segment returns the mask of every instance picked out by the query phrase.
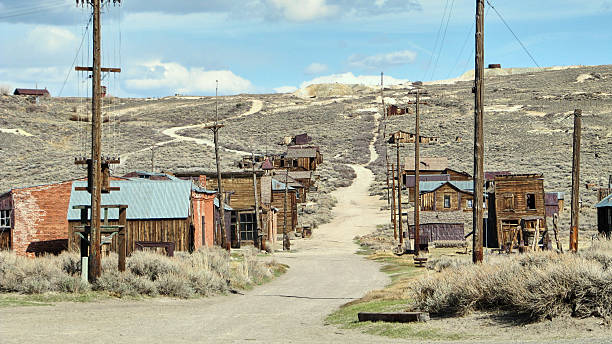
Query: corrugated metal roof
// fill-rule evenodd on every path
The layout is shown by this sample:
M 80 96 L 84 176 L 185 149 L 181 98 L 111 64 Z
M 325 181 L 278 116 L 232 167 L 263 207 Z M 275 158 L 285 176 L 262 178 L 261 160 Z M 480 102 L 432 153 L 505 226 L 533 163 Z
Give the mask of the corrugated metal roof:
M 473 193 L 473 181 L 421 181 L 419 185 L 420 191 L 421 193 L 432 192 L 436 190 L 445 184 L 450 184 L 462 191 L 470 193 Z
M 128 180 L 126 181 L 111 181 L 111 187 L 119 187 L 121 191 L 113 191 L 107 194 L 102 194 L 102 205 L 128 205 L 127 214 L 127 219 L 154 219 L 185 218 L 189 217 L 190 199 L 192 185 L 191 181 L 144 181 Z M 76 191 L 75 187 L 85 187 L 87 182 L 73 182 L 68 212 L 68 220 L 80 220 L 80 211 L 72 208 L 77 205 L 90 205 L 91 197 L 87 191 Z M 109 219 L 118 219 L 118 209 L 109 209 Z
M 285 184 L 273 178 L 272 181 L 272 190 L 275 191 L 284 191 L 285 189 Z M 290 186 L 288 186 L 287 190 L 294 190 L 294 188 Z
M 608 207 L 612 207 L 612 194 L 610 194 L 599 202 L 596 206 L 598 208 Z
M 420 164 L 419 169 L 425 171 L 442 171 L 448 167 L 448 161 L 446 157 L 420 157 Z M 415 157 L 406 157 L 405 160 L 405 170 L 415 170 Z
M 214 202 L 214 206 L 218 208 L 219 208 L 219 199 L 215 197 Z M 234 209 L 229 206 L 230 205 L 225 204 L 225 205 L 224 209 L 228 211 L 232 211 Z
M 318 149 L 317 147 L 300 147 L 295 146 L 291 147 L 288 147 L 286 157 L 291 158 L 316 157 L 317 155 L 316 156 Z
M 420 175 L 419 178 L 420 181 L 450 181 L 451 179 L 450 175 L 446 174 L 435 174 L 431 175 L 427 174 L 428 175 Z M 408 175 L 406 176 L 405 185 L 407 187 L 415 187 L 415 179 L 416 179 L 414 175 Z

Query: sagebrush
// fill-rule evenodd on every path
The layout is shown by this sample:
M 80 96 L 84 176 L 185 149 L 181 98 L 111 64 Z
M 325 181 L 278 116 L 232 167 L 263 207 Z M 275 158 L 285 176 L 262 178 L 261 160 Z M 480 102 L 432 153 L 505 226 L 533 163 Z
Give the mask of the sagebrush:
M 81 266 L 79 254 L 66 252 L 56 256 L 46 256 L 35 258 L 21 257 L 10 251 L 0 251 L 0 292 L 11 292 L 27 294 L 34 294 L 52 292 L 78 293 L 91 290 L 107 292 L 117 297 L 146 295 L 151 296 L 161 295 L 184 298 L 222 294 L 234 288 L 246 288 L 252 285 L 261 283 L 272 276 L 270 265 L 258 259 L 254 252 L 245 249 L 240 258 L 231 258 L 228 252 L 219 248 L 204 248 L 192 253 L 179 253 L 174 257 L 169 257 L 152 252 L 137 251 L 127 258 L 127 268 L 125 272 L 117 272 L 117 255 L 113 253 L 102 260 L 102 276 L 93 284 L 82 282 L 80 276 Z
M 465 314 L 475 310 L 484 311 L 502 311 L 509 312 L 529 321 L 533 321 L 565 315 L 580 317 L 600 317 L 609 320 L 612 315 L 612 244 L 602 243 L 576 254 L 560 254 L 553 252 L 539 252 L 513 256 L 501 256 L 492 258 L 482 264 L 449 264 L 439 272 L 430 275 L 411 284 L 410 290 L 413 301 L 413 307 L 437 315 L 447 316 Z

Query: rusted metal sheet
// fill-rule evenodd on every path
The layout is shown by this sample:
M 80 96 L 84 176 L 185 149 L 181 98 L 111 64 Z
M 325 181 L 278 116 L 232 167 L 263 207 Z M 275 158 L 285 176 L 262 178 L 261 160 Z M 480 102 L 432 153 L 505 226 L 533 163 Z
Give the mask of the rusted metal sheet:
M 465 241 L 464 228 L 464 223 L 427 223 L 425 224 L 420 224 L 420 244 L 424 245 L 430 242 L 441 241 Z M 414 240 L 414 226 L 410 224 L 409 231 L 409 238 Z

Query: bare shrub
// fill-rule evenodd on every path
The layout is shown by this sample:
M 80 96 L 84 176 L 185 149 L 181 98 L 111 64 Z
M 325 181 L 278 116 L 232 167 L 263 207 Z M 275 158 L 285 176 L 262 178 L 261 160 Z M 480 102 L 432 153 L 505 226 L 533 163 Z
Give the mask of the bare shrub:
M 189 283 L 184 277 L 176 273 L 171 272 L 160 275 L 156 282 L 158 292 L 162 295 L 184 298 L 188 298 L 193 296 L 194 292 Z
M 144 251 L 135 251 L 128 261 L 127 266 L 130 272 L 138 276 L 142 276 L 154 281 L 160 276 L 169 273 L 177 273 L 179 269 L 175 261 L 172 260 L 165 256 L 155 253 Z
M 441 256 L 439 257 L 430 258 L 427 262 L 426 267 L 431 270 L 434 270 L 438 272 L 448 268 L 456 268 L 460 266 L 466 265 L 472 263 L 464 258 L 464 259 L 448 256 Z
M 8 85 L 0 85 L 0 95 L 6 96 L 11 95 L 11 94 L 10 90 L 12 88 Z
M 608 264 L 611 259 L 608 243 L 605 249 L 594 247 L 579 254 L 559 254 L 551 252 L 540 252 L 511 257 L 495 257 L 480 265 L 466 265 L 450 266 L 442 271 L 415 282 L 410 286 L 415 308 L 439 315 L 462 315 L 474 310 L 489 311 L 507 311 L 533 321 L 565 315 L 580 317 L 596 316 L 609 320 L 612 315 L 612 271 Z

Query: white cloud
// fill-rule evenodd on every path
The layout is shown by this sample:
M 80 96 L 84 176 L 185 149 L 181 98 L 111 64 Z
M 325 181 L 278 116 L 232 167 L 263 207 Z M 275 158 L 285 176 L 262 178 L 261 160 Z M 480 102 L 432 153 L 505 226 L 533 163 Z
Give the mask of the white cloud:
M 305 74 L 310 75 L 320 74 L 327 71 L 328 67 L 327 65 L 320 63 L 314 62 L 316 63 L 311 63 L 304 71 Z
M 296 91 L 297 89 L 297 87 L 293 86 L 280 86 L 282 87 L 274 88 L 274 91 L 277 93 L 291 93 Z
M 318 19 L 328 17 L 338 12 L 339 8 L 338 6 L 327 4 L 326 0 L 268 0 L 270 4 L 280 11 L 285 18 L 291 21 L 298 21 L 298 22 Z
M 375 86 L 380 85 L 380 75 L 362 75 L 356 76 L 350 72 L 339 74 L 334 74 L 326 76 L 317 77 L 309 81 L 304 82 L 301 84 L 301 88 L 305 87 L 312 84 L 332 83 L 351 84 L 360 84 L 370 86 Z M 388 86 L 393 85 L 402 84 L 407 82 L 410 80 L 404 79 L 397 79 L 387 75 L 384 75 L 384 84 Z
M 58 53 L 69 49 L 73 50 L 77 39 L 73 33 L 65 29 L 54 26 L 36 26 L 27 34 L 25 39 L 26 45 L 39 52 L 44 53 Z
M 198 67 L 194 67 L 188 68 L 174 62 L 163 62 L 156 60 L 142 64 L 147 70 L 151 77 L 139 79 L 131 79 L 126 81 L 126 85 L 130 88 L 142 90 L 163 89 L 180 93 L 209 92 L 215 92 L 216 80 L 219 80 L 219 92 L 225 94 L 234 94 L 248 92 L 254 88 L 250 81 L 236 75 L 232 71 L 226 70 L 214 70 L 208 71 Z
M 408 50 L 404 50 L 402 51 L 398 51 L 385 54 L 380 54 L 371 56 L 353 55 L 349 57 L 349 64 L 351 67 L 371 69 L 376 69 L 386 67 L 400 66 L 414 62 L 417 56 L 416 52 Z

